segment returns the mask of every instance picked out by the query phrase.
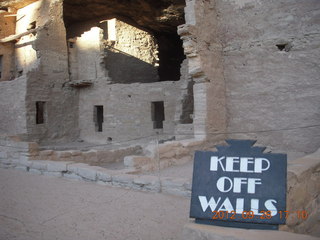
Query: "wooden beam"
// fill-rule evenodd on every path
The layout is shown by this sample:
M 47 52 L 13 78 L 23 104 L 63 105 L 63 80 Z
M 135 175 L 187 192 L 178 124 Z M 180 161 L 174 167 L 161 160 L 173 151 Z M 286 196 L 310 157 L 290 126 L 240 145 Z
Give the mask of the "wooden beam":
M 16 17 L 18 15 L 16 14 L 12 14 L 8 15 L 4 15 L 4 17 Z
M 15 35 L 11 35 L 5 38 L 1 39 L 0 38 L 0 43 L 5 43 L 9 42 L 14 41 L 21 38 L 22 37 L 29 34 L 37 32 L 39 28 L 35 29 L 32 29 L 28 31 L 18 34 Z

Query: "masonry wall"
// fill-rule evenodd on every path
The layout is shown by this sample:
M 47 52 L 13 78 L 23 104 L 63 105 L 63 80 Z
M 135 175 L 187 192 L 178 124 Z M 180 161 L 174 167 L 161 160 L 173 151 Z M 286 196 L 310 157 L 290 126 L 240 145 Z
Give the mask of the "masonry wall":
M 151 34 L 121 21 L 114 19 L 110 19 L 97 24 L 77 37 L 70 39 L 68 48 L 69 54 L 70 76 L 72 80 L 84 80 L 108 77 L 108 80 L 114 83 L 152 82 L 158 81 L 157 61 L 158 61 L 156 40 Z M 82 26 L 75 25 L 69 29 L 77 32 Z
M 26 105 L 25 100 L 26 92 L 25 94 L 26 84 L 26 77 L 21 77 L 12 81 L 6 81 L 0 82 L 0 107 L 1 111 L 0 118 L 0 135 L 11 135 L 26 134 L 27 130 L 26 123 Z
M 81 36 L 74 38 L 73 41 L 69 41 L 69 46 L 68 50 L 69 52 L 69 56 L 70 74 L 71 80 L 83 80 L 94 79 L 100 77 L 104 77 L 107 75 L 107 71 L 104 65 L 103 59 L 103 50 L 101 46 L 101 40 L 102 30 L 98 27 L 93 27 L 88 31 L 84 32 Z
M 37 33 L 28 35 L 20 39 L 16 46 L 16 54 L 18 74 L 20 70 L 19 67 L 22 67 L 22 75 L 27 77 L 26 96 L 27 123 L 28 141 L 34 141 L 46 142 L 57 141 L 68 141 L 77 138 L 77 112 L 78 107 L 76 91 L 66 86 L 68 79 L 68 61 L 66 41 L 66 35 L 62 15 L 62 3 L 59 1 L 54 1 L 42 0 L 34 3 L 18 11 L 17 33 L 26 31 L 30 23 L 36 22 Z M 36 124 L 36 101 L 45 102 L 44 123 Z M 25 67 L 21 62 L 25 63 Z M 19 60 L 24 58 L 24 61 Z
M 319 43 L 320 39 L 320 2 L 316 0 L 299 1 L 283 0 L 274 2 L 266 1 L 255 1 L 217 1 L 217 6 L 223 43 L 224 74 L 226 85 L 228 120 L 228 132 L 259 132 L 255 133 L 242 135 L 251 138 L 257 138 L 261 144 L 269 146 L 280 151 L 290 151 L 310 153 L 318 149 L 320 145 L 320 126 L 312 127 L 307 127 L 320 124 L 320 69 L 319 65 L 320 55 Z M 277 46 L 283 44 L 286 48 L 280 51 Z M 241 135 L 231 135 L 231 137 L 241 137 Z M 266 132 L 258 133 L 265 130 Z
M 0 43 L 0 52 L 1 60 L 0 73 L 1 71 L 0 81 L 5 81 L 12 80 L 14 77 L 13 59 L 14 51 L 14 47 L 13 43 L 9 42 L 7 43 Z M 15 32 L 15 17 L 10 16 L 9 18 L 7 15 L 13 15 L 15 11 L 10 11 L 8 12 L 1 12 L 0 15 L 0 39 L 2 39 L 9 36 L 14 34 Z
M 150 136 L 156 136 L 156 132 L 160 129 L 154 129 L 151 112 L 151 102 L 160 101 L 164 101 L 165 120 L 163 123 L 163 132 L 174 135 L 174 130 L 175 124 L 174 120 L 176 108 L 180 94 L 179 82 L 140 83 L 126 84 L 107 84 L 105 80 L 101 79 L 88 88 L 84 88 L 80 90 L 79 115 L 80 138 L 90 142 L 102 142 L 100 143 L 113 142 L 124 141 L 134 139 L 137 141 L 143 140 Z M 103 121 L 102 132 L 97 132 L 94 120 L 94 105 L 103 106 L 104 117 Z
M 320 117 L 319 65 L 320 51 L 317 46 L 320 34 L 319 15 L 319 1 L 314 0 L 302 1 L 271 1 L 245 0 L 240 1 L 228 0 L 213 0 L 209 1 L 197 0 L 187 0 L 186 15 L 186 24 L 179 28 L 179 33 L 184 41 L 184 48 L 189 60 L 189 71 L 195 80 L 194 90 L 195 110 L 194 128 L 196 136 L 204 136 L 211 140 L 216 141 L 215 136 L 226 138 L 244 138 L 257 139 L 259 144 L 270 146 L 271 150 L 288 152 L 311 153 L 319 147 L 320 142 L 319 127 Z M 280 51 L 277 45 L 284 48 Z M 231 133 L 226 135 L 222 132 Z
M 157 68 L 158 60 L 158 47 L 154 36 L 147 32 L 130 25 L 117 19 L 115 22 L 115 34 L 116 38 L 114 42 L 106 42 L 105 46 L 106 48 L 106 67 L 108 71 L 108 75 L 113 83 L 151 82 L 154 82 L 159 80 Z

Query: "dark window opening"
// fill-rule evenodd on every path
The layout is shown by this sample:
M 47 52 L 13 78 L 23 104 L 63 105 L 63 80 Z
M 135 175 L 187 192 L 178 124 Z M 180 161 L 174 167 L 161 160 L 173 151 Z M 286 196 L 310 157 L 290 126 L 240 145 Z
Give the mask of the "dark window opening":
M 43 124 L 45 121 L 45 106 L 46 102 L 38 101 L 36 103 L 36 124 Z
M 183 100 L 182 101 L 182 113 L 180 117 L 180 123 L 184 124 L 188 124 L 193 123 L 194 104 L 193 87 L 194 83 L 195 82 L 191 81 L 188 83 L 187 92 L 184 96 Z
M 160 81 L 176 81 L 180 80 L 180 68 L 181 64 L 186 57 L 183 50 L 182 41 L 179 36 L 175 32 L 175 34 L 162 33 L 158 33 L 156 36 L 159 48 L 159 54 L 158 52 L 159 62 L 158 72 Z
M 0 79 L 2 76 L 2 69 L 3 59 L 3 55 L 0 55 Z
M 36 27 L 36 21 L 32 21 L 34 22 L 29 23 L 29 26 L 28 24 L 27 30 L 35 29 Z
M 103 108 L 103 106 L 99 105 L 95 106 L 94 107 L 94 120 L 96 128 L 97 133 L 98 132 L 102 132 L 103 130 L 102 128 L 104 119 Z
M 108 40 L 108 23 L 107 21 L 103 21 L 101 22 L 99 27 L 103 30 L 103 38 L 104 40 Z
M 293 45 L 290 43 L 282 43 L 280 44 L 276 44 L 277 47 L 279 51 L 283 51 L 288 52 L 290 51 Z
M 163 121 L 165 120 L 164 103 L 163 101 L 159 101 L 155 102 L 152 102 L 151 105 L 151 111 L 153 124 L 153 128 L 156 129 L 163 129 Z
M 68 42 L 69 44 L 69 48 L 74 48 L 74 43 L 72 42 Z

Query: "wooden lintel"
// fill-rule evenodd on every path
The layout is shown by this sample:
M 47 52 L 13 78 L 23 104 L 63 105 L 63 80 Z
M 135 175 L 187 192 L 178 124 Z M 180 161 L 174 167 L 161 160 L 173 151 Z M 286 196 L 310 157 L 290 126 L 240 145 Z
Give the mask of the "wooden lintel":
M 16 14 L 12 14 L 8 15 L 4 15 L 4 17 L 16 17 L 18 15 Z
M 0 43 L 5 43 L 9 42 L 14 41 L 21 38 L 22 37 L 29 34 L 34 33 L 38 31 L 38 27 L 37 29 L 32 29 L 22 33 L 14 35 L 11 35 L 5 38 L 1 39 L 0 38 Z

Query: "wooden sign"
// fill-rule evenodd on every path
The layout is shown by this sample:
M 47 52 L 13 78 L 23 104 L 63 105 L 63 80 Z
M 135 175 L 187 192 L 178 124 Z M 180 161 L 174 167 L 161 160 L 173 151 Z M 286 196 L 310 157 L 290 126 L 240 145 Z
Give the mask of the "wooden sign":
M 286 194 L 287 158 L 286 154 L 263 153 L 265 147 L 257 147 L 253 146 L 256 141 L 252 140 L 225 140 L 230 146 L 217 146 L 217 152 L 196 151 L 194 161 L 190 215 L 191 218 L 196 218 L 196 222 L 225 226 L 246 228 L 277 229 L 279 224 L 285 224 L 284 212 L 286 209 Z

